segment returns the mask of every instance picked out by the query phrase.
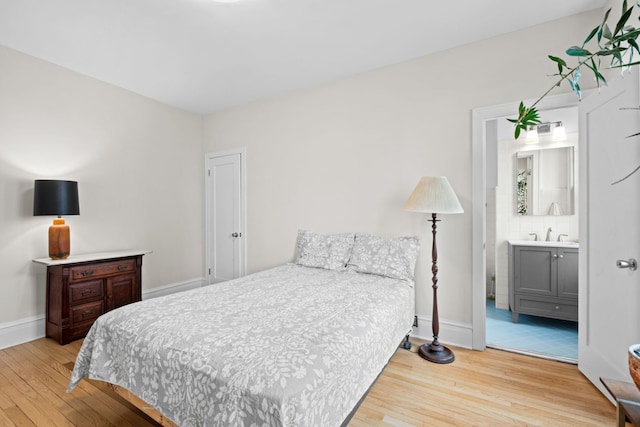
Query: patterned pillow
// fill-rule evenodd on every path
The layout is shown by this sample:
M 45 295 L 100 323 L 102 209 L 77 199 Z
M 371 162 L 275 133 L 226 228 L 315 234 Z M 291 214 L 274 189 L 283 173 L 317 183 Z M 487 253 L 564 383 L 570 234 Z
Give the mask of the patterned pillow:
M 406 237 L 388 238 L 362 234 L 356 234 L 351 258 L 348 264 L 348 268 L 352 268 L 361 273 L 366 273 L 404 280 L 413 281 L 416 262 L 419 252 L 419 239 L 416 237 Z
M 303 266 L 320 268 L 339 271 L 345 270 L 350 256 L 355 237 L 354 233 L 328 235 L 322 235 L 299 229 L 297 243 L 297 256 L 295 263 Z

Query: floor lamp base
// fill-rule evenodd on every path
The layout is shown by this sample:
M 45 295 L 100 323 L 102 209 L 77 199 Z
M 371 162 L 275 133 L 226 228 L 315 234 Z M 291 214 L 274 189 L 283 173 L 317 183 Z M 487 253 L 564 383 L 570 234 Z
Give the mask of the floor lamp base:
M 424 344 L 419 347 L 418 353 L 421 357 L 431 362 L 442 364 L 447 364 L 452 362 L 456 359 L 453 351 L 441 345 Z

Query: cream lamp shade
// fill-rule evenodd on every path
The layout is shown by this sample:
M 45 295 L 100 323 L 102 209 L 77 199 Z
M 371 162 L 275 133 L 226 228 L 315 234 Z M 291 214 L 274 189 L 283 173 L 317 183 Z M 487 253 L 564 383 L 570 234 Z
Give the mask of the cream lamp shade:
M 426 176 L 421 178 L 403 208 L 406 211 L 420 212 L 441 214 L 456 213 L 462 213 L 464 212 L 455 193 L 446 177 L 442 176 L 434 177 Z

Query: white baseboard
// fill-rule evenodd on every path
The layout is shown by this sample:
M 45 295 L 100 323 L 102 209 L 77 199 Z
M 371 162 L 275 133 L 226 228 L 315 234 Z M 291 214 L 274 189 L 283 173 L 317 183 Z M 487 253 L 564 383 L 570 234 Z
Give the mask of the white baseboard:
M 146 291 L 142 290 L 142 300 L 145 300 L 171 294 L 202 287 L 205 285 L 205 278 L 201 277 L 187 281 L 168 285 L 162 287 L 156 288 Z
M 439 324 L 439 341 L 443 344 L 447 344 L 470 349 L 472 348 L 472 325 L 456 323 L 440 319 Z M 418 327 L 414 327 L 410 336 L 429 341 L 433 340 L 432 324 L 431 319 L 418 315 Z
M 2 349 L 37 339 L 45 336 L 45 315 L 40 315 L 0 324 L 0 349 Z
M 38 339 L 44 337 L 46 329 L 44 315 L 39 315 L 0 324 L 0 350 L 6 348 Z M 142 299 L 144 300 L 205 286 L 205 278 L 198 278 L 183 282 L 169 285 L 142 292 Z

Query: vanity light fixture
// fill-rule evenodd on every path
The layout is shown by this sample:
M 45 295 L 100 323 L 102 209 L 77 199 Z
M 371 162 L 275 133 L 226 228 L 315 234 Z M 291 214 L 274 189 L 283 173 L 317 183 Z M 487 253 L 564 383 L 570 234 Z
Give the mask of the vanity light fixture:
M 567 137 L 565 127 L 561 121 L 554 122 L 546 122 L 529 126 L 526 135 L 525 144 L 539 143 L 540 135 L 551 134 L 551 140 L 554 142 L 566 141 Z

